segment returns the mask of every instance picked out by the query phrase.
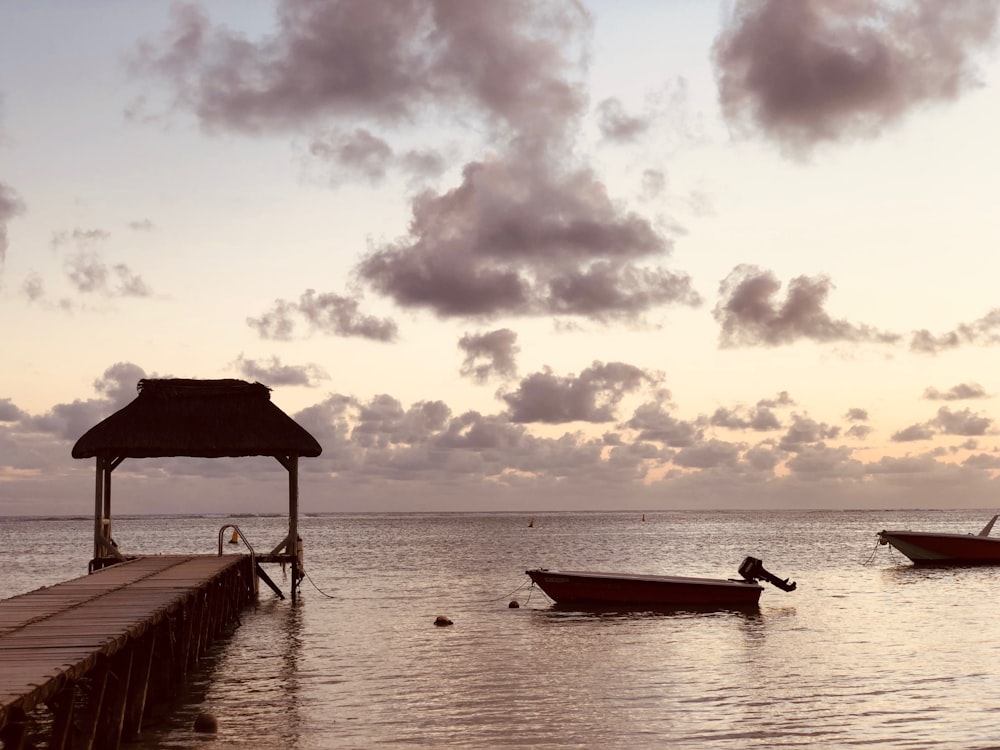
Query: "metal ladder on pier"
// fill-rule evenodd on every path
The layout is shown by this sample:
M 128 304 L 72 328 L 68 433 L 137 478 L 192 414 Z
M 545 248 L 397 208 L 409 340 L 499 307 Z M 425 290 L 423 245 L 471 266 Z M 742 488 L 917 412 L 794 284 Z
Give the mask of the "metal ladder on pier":
M 233 533 L 229 543 L 237 543 L 241 541 L 249 551 L 252 566 L 256 573 L 254 581 L 254 591 L 255 595 L 259 593 L 258 579 L 263 580 L 277 595 L 281 599 L 286 598 L 280 589 L 266 573 L 260 565 L 255 550 L 238 525 L 233 523 L 224 525 L 219 529 L 218 542 L 218 555 L 223 556 L 223 539 L 227 530 L 232 529 Z

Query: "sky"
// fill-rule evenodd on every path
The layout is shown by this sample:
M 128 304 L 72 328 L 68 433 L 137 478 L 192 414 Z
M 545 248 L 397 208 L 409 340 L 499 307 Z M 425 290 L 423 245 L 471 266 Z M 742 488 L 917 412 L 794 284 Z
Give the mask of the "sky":
M 1000 234 L 999 4 L 977 0 L 627 0 L 214 0 L 0 3 L 0 314 L 4 323 L 0 409 L 0 515 L 88 515 L 93 507 L 94 462 L 70 457 L 81 434 L 134 399 L 140 379 L 237 378 L 270 386 L 272 401 L 318 438 L 323 455 L 299 462 L 302 512 L 801 508 L 805 509 L 984 508 L 999 506 Z M 272 457 L 126 460 L 113 474 L 113 514 L 284 512 L 288 474 Z

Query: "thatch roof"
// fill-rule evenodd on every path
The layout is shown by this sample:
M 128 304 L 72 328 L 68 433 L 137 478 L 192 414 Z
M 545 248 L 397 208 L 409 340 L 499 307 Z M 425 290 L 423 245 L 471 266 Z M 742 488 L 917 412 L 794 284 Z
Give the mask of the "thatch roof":
M 105 456 L 128 458 L 185 456 L 193 457 L 286 456 L 319 456 L 322 449 L 314 437 L 270 401 L 270 389 L 265 385 L 233 379 L 207 380 L 181 379 L 145 379 L 139 381 L 137 398 L 87 431 L 74 445 L 72 452 L 74 458 Z

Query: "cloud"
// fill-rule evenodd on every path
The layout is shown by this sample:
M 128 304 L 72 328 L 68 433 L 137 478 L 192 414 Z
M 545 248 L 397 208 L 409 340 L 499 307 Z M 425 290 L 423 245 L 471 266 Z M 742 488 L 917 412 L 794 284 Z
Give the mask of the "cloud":
M 147 219 L 142 219 L 128 222 L 128 227 L 134 231 L 148 232 L 154 230 L 155 226 L 151 220 Z
M 805 450 L 808 446 L 820 443 L 825 440 L 836 438 L 840 433 L 840 427 L 818 422 L 807 416 L 795 414 L 792 418 L 792 423 L 778 444 L 782 450 L 792 453 L 797 453 Z
M 735 467 L 738 463 L 745 446 L 713 439 L 706 442 L 684 447 L 673 456 L 672 463 L 683 468 L 708 469 L 723 467 Z
M 954 413 L 946 407 L 941 407 L 934 422 L 944 434 L 966 436 L 981 436 L 987 434 L 993 423 L 992 418 L 975 415 L 968 408 Z
M 75 228 L 72 232 L 64 230 L 54 232 L 50 241 L 51 249 L 57 253 L 69 252 L 65 258 L 65 274 L 72 287 L 81 294 L 99 294 L 116 297 L 150 297 L 154 293 L 141 276 L 124 263 L 109 264 L 101 257 L 100 248 L 112 236 L 108 231 L 101 229 L 86 229 Z M 44 291 L 44 285 L 40 277 L 34 274 L 25 283 L 23 289 L 32 301 L 40 299 Z
M 207 129 L 252 132 L 297 128 L 302 123 L 336 117 L 365 117 L 384 122 L 410 121 L 427 105 L 470 105 L 521 129 L 545 129 L 547 120 L 562 120 L 581 109 L 584 97 L 564 76 L 576 63 L 565 56 L 590 25 L 590 18 L 578 3 L 556 0 L 533 3 L 457 3 L 446 0 L 282 0 L 277 3 L 275 31 L 255 42 L 223 27 L 214 27 L 204 12 L 192 5 L 178 5 L 173 10 L 171 28 L 157 40 L 146 40 L 136 50 L 133 61 L 136 70 L 158 75 L 170 82 L 177 105 L 192 110 Z
M 540 161 L 510 159 L 467 164 L 461 186 L 441 195 L 427 191 L 415 200 L 409 236 L 374 249 L 357 267 L 359 278 L 403 307 L 428 309 L 443 317 L 489 317 L 501 315 L 574 315 L 601 321 L 634 319 L 656 306 L 674 303 L 694 306 L 701 302 L 686 275 L 639 264 L 667 256 L 672 246 L 641 216 L 620 211 L 610 199 L 603 184 L 587 169 L 561 174 L 545 172 L 552 166 Z
M 658 442 L 674 448 L 684 448 L 694 445 L 703 438 L 701 426 L 693 422 L 679 420 L 665 410 L 662 401 L 649 401 L 636 408 L 632 416 L 623 426 L 637 432 L 638 440 Z
M 927 440 L 933 439 L 936 434 L 936 431 L 931 424 L 925 423 L 923 424 L 914 424 L 894 433 L 889 439 L 895 442 L 907 442 Z
M 310 156 L 334 167 L 330 174 L 331 183 L 340 183 L 348 176 L 360 177 L 372 183 L 381 182 L 393 168 L 420 177 L 434 177 L 445 171 L 446 165 L 443 157 L 433 150 L 414 150 L 398 153 L 383 139 L 363 128 L 358 128 L 351 132 L 335 129 L 314 137 L 309 143 L 308 150 Z
M 329 379 L 329 375 L 319 365 L 311 364 L 297 366 L 283 365 L 276 356 L 267 361 L 246 358 L 241 354 L 233 364 L 237 370 L 243 377 L 257 381 L 269 386 L 299 386 L 314 387 L 318 385 L 316 381 Z
M 460 370 L 461 376 L 470 377 L 482 384 L 495 375 L 503 379 L 516 377 L 517 373 L 516 356 L 520 350 L 516 344 L 517 335 L 514 331 L 505 328 L 478 334 L 464 334 L 458 343 L 459 348 L 466 353 Z
M 138 381 L 146 377 L 145 370 L 131 363 L 121 362 L 107 368 L 101 377 L 93 381 L 94 389 L 102 396 L 98 399 L 80 400 L 56 405 L 45 415 L 28 417 L 22 421 L 22 430 L 46 433 L 62 439 L 74 441 L 103 419 L 132 401 L 137 395 L 136 388 Z
M 943 350 L 955 349 L 963 345 L 971 345 L 988 346 L 1000 343 L 1000 308 L 994 308 L 982 317 L 968 324 L 961 324 L 954 330 L 935 336 L 925 329 L 915 332 L 911 340 L 910 349 L 915 352 L 932 354 L 936 354 Z
M 833 285 L 829 278 L 799 276 L 789 282 L 785 301 L 778 305 L 772 299 L 782 287 L 774 274 L 751 265 L 738 265 L 721 283 L 719 289 L 720 299 L 712 313 L 721 326 L 720 345 L 726 347 L 761 345 L 772 346 L 788 344 L 800 339 L 808 339 L 819 342 L 841 341 L 858 342 L 893 343 L 900 339 L 899 335 L 879 331 L 869 326 L 831 318 L 822 307 Z
M 510 409 L 510 420 L 515 423 L 539 422 L 553 424 L 580 421 L 595 423 L 609 422 L 615 420 L 615 409 L 625 395 L 636 391 L 644 385 L 656 385 L 661 377 L 634 366 L 618 362 L 606 363 L 594 362 L 592 366 L 582 371 L 579 376 L 556 377 L 549 369 L 526 377 L 514 392 L 500 394 Z
M 952 411 L 947 407 L 941 407 L 938 411 L 936 417 L 921 424 L 915 424 L 893 434 L 890 439 L 896 442 L 906 442 L 932 439 L 939 434 L 973 437 L 987 435 L 991 430 L 994 421 L 990 418 L 974 414 L 968 409 L 957 411 Z
M 989 398 L 985 390 L 981 385 L 974 383 L 962 383 L 952 387 L 947 392 L 942 392 L 933 387 L 929 387 L 924 391 L 923 398 L 930 400 L 942 400 L 947 401 L 980 399 Z
M 8 398 L 4 398 L 0 400 L 0 422 L 17 422 L 28 415 L 20 409 Z
M 598 103 L 595 109 L 597 116 L 598 126 L 604 138 L 611 141 L 622 143 L 627 143 L 633 141 L 648 130 L 650 126 L 649 119 L 627 114 L 620 100 L 616 98 L 608 98 Z
M 781 423 L 775 414 L 768 408 L 755 408 L 745 412 L 740 409 L 731 409 L 724 407 L 719 407 L 710 418 L 710 424 L 714 426 L 740 430 L 747 429 L 758 431 L 768 431 L 780 429 Z
M 25 204 L 16 191 L 0 181 L 0 264 L 4 263 L 9 245 L 7 226 L 8 222 L 25 211 Z
M 335 336 L 365 338 L 378 341 L 394 341 L 398 332 L 394 321 L 360 313 L 360 300 L 331 293 L 317 294 L 312 288 L 301 294 L 297 303 L 277 299 L 271 310 L 256 318 L 247 318 L 247 325 L 257 330 L 259 336 L 265 339 L 290 340 L 295 330 L 295 318 L 300 315 L 309 325 L 312 330 Z
M 990 44 L 996 31 L 998 8 L 995 3 L 978 0 L 911 0 L 901 3 L 890 0 L 739 0 L 713 48 L 721 106 L 728 121 L 739 134 L 760 133 L 778 144 L 784 153 L 803 157 L 817 144 L 874 137 L 920 105 L 950 101 L 978 84 L 975 55 Z
M 785 464 L 795 477 L 806 481 L 863 479 L 867 469 L 863 463 L 852 457 L 850 448 L 841 446 L 833 447 L 821 443 L 802 447 Z
M 152 291 L 146 282 L 125 264 L 108 265 L 94 253 L 80 252 L 67 259 L 66 272 L 67 278 L 78 292 L 86 294 L 101 293 L 113 296 L 130 297 L 148 297 L 152 295 Z

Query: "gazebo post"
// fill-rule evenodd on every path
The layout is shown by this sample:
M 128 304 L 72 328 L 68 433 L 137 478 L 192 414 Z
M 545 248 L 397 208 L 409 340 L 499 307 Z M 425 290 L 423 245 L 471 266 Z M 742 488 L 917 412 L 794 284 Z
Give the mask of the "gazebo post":
M 292 557 L 291 568 L 292 574 L 291 595 L 295 602 L 298 580 L 300 572 L 299 568 L 300 564 L 299 553 L 300 548 L 298 530 L 298 488 L 297 461 L 298 457 L 293 455 L 286 458 L 289 477 L 289 541 L 288 550 Z
M 103 483 L 104 473 L 102 456 L 99 453 L 96 457 L 96 478 L 95 501 L 94 540 L 94 550 L 93 559 L 96 560 L 101 556 L 102 551 L 101 538 L 102 540 L 103 502 Z

